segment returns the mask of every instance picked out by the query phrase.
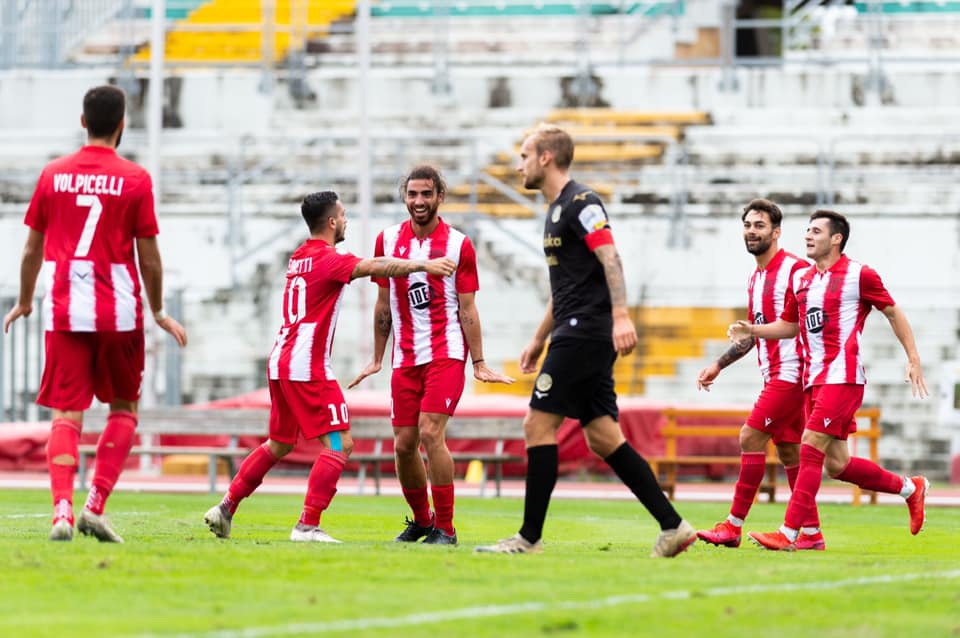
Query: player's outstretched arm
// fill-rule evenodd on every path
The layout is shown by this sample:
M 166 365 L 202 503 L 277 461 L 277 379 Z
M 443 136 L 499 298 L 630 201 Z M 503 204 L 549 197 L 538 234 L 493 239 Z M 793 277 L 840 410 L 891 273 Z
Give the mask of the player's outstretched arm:
M 799 332 L 799 324 L 779 319 L 769 324 L 753 324 L 744 320 L 739 320 L 729 326 L 727 335 L 732 343 L 740 342 L 756 338 L 767 339 L 787 339 L 796 337 Z
M 163 308 L 163 268 L 156 236 L 137 238 L 136 242 L 139 265 L 149 304 L 157 324 L 164 330 L 173 336 L 180 347 L 184 347 L 187 342 L 186 332 L 182 325 L 174 318 L 166 314 Z
M 914 335 L 910 324 L 904 312 L 897 305 L 885 307 L 882 311 L 887 318 L 894 333 L 900 342 L 908 358 L 905 381 L 911 384 L 912 396 L 922 399 L 930 395 L 926 385 L 918 352 L 916 347 Z
M 473 370 L 474 378 L 482 382 L 512 384 L 515 379 L 495 371 L 486 366 L 483 355 L 482 333 L 478 310 L 475 301 L 475 293 L 459 293 L 459 316 L 465 339 L 473 364 Z
M 425 272 L 431 275 L 446 276 L 452 275 L 456 268 L 456 263 L 447 258 L 432 259 L 427 261 L 417 260 L 398 259 L 389 257 L 377 257 L 361 260 L 351 273 L 351 280 L 362 277 L 404 277 L 416 272 Z
M 699 372 L 697 383 L 698 390 L 704 390 L 709 392 L 711 386 L 721 370 L 743 357 L 753 348 L 755 341 L 752 339 L 735 342 L 714 362 Z
M 610 243 L 599 246 L 593 252 L 602 265 L 611 299 L 613 321 L 613 344 L 618 354 L 622 356 L 630 354 L 636 346 L 638 340 L 635 326 L 628 311 L 625 280 L 621 260 L 614 244 Z
M 348 389 L 354 388 L 365 378 L 379 372 L 382 367 L 382 362 L 387 342 L 392 330 L 392 318 L 390 306 L 389 287 L 379 287 L 378 297 L 374 309 L 374 346 L 373 359 L 349 385 Z
M 4 333 L 7 333 L 11 324 L 20 317 L 31 315 L 33 308 L 33 300 L 37 278 L 42 267 L 43 261 L 44 234 L 30 228 L 24 248 L 21 262 L 19 295 L 17 304 L 5 315 L 3 325 Z
M 529 344 L 522 350 L 519 361 L 521 372 L 528 374 L 537 371 L 537 364 L 547 340 L 553 329 L 553 318 L 552 297 L 548 302 L 546 308 L 545 315 L 537 329 L 533 338 Z

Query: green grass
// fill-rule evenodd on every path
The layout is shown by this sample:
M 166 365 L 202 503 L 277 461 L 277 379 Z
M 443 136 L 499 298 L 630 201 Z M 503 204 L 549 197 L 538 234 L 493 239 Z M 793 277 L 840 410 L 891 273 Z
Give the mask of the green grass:
M 292 544 L 286 538 L 302 506 L 299 496 L 256 495 L 242 504 L 230 541 L 217 540 L 202 526 L 202 513 L 217 500 L 209 495 L 115 494 L 108 505 L 116 530 L 126 537 L 126 545 L 104 545 L 80 536 L 71 543 L 47 542 L 50 508 L 44 491 L 0 491 L 0 636 L 308 636 L 629 636 L 738 637 L 927 637 L 960 635 L 960 508 L 929 508 L 927 528 L 918 537 L 910 537 L 905 507 L 824 505 L 821 510 L 828 551 L 789 554 L 763 551 L 746 542 L 736 551 L 697 544 L 674 561 L 647 558 L 658 528 L 635 502 L 554 500 L 547 523 L 545 554 L 537 556 L 473 555 L 471 547 L 512 534 L 518 528 L 523 502 L 513 499 L 458 499 L 456 516 L 461 545 L 457 548 L 399 545 L 388 541 L 401 529 L 406 507 L 400 498 L 339 495 L 324 517 L 323 528 L 346 543 L 337 546 Z M 725 504 L 679 503 L 680 512 L 696 525 L 707 526 L 726 515 Z M 781 523 L 783 504 L 756 504 L 746 528 L 770 531 Z

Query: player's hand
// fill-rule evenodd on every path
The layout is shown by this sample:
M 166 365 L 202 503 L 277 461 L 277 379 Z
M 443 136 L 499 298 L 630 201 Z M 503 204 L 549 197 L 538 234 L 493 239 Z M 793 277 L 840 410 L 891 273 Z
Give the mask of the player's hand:
M 167 316 L 161 321 L 157 322 L 162 329 L 172 335 L 180 347 L 184 347 L 187 343 L 187 338 L 186 331 L 180 323 L 172 317 Z
M 453 274 L 456 269 L 456 263 L 450 259 L 445 257 L 443 258 L 432 259 L 427 261 L 425 270 L 429 275 L 444 276 L 448 276 Z
M 714 381 L 720 372 L 720 368 L 715 361 L 699 372 L 697 380 L 697 389 L 709 392 Z
M 729 326 L 727 334 L 731 342 L 736 343 L 747 340 L 752 340 L 753 338 L 751 333 L 753 324 L 744 320 L 739 320 Z
M 361 372 L 347 387 L 351 389 L 355 387 L 364 379 L 379 372 L 382 367 L 382 362 L 372 361 Z
M 502 383 L 508 385 L 514 383 L 515 379 L 490 369 L 482 361 L 473 365 L 474 377 L 476 380 L 487 383 Z
M 525 374 L 536 372 L 538 361 L 542 353 L 545 343 L 535 338 L 525 347 L 521 353 L 519 362 L 521 371 Z
M 638 339 L 635 326 L 629 315 L 625 314 L 615 315 L 613 321 L 613 344 L 618 355 L 623 356 L 629 355 L 633 351 L 637 344 Z
M 11 324 L 19 318 L 29 316 L 32 312 L 32 305 L 25 306 L 18 303 L 5 315 L 3 325 L 3 330 L 5 334 L 7 333 Z
M 913 397 L 922 399 L 929 396 L 929 392 L 926 385 L 921 366 L 919 362 L 914 363 L 908 362 L 906 369 L 906 375 L 905 382 L 911 383 Z

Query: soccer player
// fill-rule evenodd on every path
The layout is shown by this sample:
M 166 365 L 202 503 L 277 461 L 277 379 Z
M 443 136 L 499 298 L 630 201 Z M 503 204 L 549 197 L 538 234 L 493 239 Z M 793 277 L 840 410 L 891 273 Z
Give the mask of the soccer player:
M 474 378 L 480 382 L 513 383 L 513 379 L 490 369 L 484 362 L 481 325 L 474 295 L 479 288 L 475 250 L 469 238 L 446 223 L 437 213 L 445 198 L 445 183 L 437 168 L 423 164 L 414 168 L 402 183 L 401 192 L 411 219 L 383 230 L 376 239 L 375 254 L 407 259 L 445 255 L 457 263 L 456 273 L 443 277 L 414 274 L 404 279 L 374 278 L 380 289 L 374 312 L 374 350 L 373 359 L 348 387 L 353 387 L 381 369 L 388 337 L 393 334 L 391 397 L 396 468 L 403 494 L 414 515 L 394 541 L 447 545 L 457 545 L 457 534 L 453 523 L 454 505 L 454 464 L 445 440 L 447 422 L 454 413 L 464 388 L 466 354 L 471 356 Z M 421 442 L 427 456 L 433 509 L 431 513 L 427 489 L 428 473 L 420 453 Z
M 806 420 L 800 451 L 800 467 L 782 527 L 773 533 L 749 532 L 750 539 L 766 549 L 792 551 L 796 549 L 800 527 L 812 516 L 824 466 L 831 477 L 858 485 L 863 489 L 900 495 L 905 498 L 910 517 L 910 532 L 915 535 L 922 529 L 925 519 L 924 502 L 929 483 L 925 477 L 898 476 L 863 458 L 850 456 L 846 437 L 856 429 L 855 414 L 862 403 L 866 379 L 860 352 L 860 338 L 866 318 L 873 307 L 885 315 L 907 356 L 906 381 L 910 383 L 914 397 L 924 398 L 928 393 L 911 327 L 902 310 L 894 303 L 876 271 L 847 257 L 843 252 L 850 234 L 850 222 L 842 215 L 830 210 L 818 210 L 811 215 L 805 239 L 807 257 L 816 264 L 796 274 L 786 295 L 784 309 L 778 321 L 765 325 L 740 321 L 730 326 L 729 335 L 734 342 L 749 338 L 768 339 L 792 339 L 799 333 L 803 347 Z
M 700 372 L 697 381 L 697 388 L 708 392 L 721 370 L 744 356 L 756 345 L 761 374 L 764 382 L 763 389 L 740 433 L 741 465 L 730 512 L 726 520 L 718 523 L 710 530 L 697 531 L 701 540 L 719 546 L 740 547 L 743 523 L 753 503 L 764 475 L 767 443 L 773 439 L 792 490 L 799 470 L 799 446 L 803 429 L 803 387 L 801 381 L 800 342 L 795 338 L 788 340 L 770 340 L 750 339 L 735 343 L 715 361 Z M 777 320 L 784 307 L 784 298 L 793 274 L 809 267 L 809 263 L 779 248 L 778 241 L 781 235 L 782 212 L 776 204 L 765 199 L 754 199 L 744 207 L 742 217 L 744 241 L 748 252 L 755 256 L 757 266 L 748 283 L 748 315 L 756 324 L 767 324 Z M 818 512 L 814 506 L 809 521 L 805 521 L 796 543 L 798 549 L 824 550 L 825 545 L 819 526 Z
M 334 245 L 344 240 L 347 223 L 345 209 L 335 192 L 325 191 L 307 195 L 300 206 L 311 236 L 293 254 L 288 263 L 283 301 L 283 322 L 268 360 L 267 369 L 271 402 L 268 440 L 245 458 L 221 502 L 207 511 L 203 520 L 217 537 L 230 537 L 233 516 L 240 502 L 255 491 L 268 471 L 293 449 L 301 432 L 305 439 L 318 439 L 324 448 L 316 460 L 309 475 L 304 506 L 299 520 L 291 531 L 290 541 L 339 543 L 319 527 L 320 518 L 336 492 L 336 486 L 353 445 L 349 430 L 349 411 L 331 365 L 332 344 L 345 285 L 360 277 L 404 277 L 416 271 L 442 277 L 453 272 L 455 264 L 447 258 L 404 260 L 386 258 L 362 259 L 351 254 L 336 252 Z
M 514 553 L 541 553 L 541 537 L 550 498 L 558 477 L 558 452 L 557 431 L 566 416 L 579 419 L 591 450 L 605 461 L 661 525 L 651 556 L 672 558 L 696 541 L 696 532 L 672 507 L 647 463 L 624 438 L 619 423 L 612 367 L 618 354 L 627 356 L 637 344 L 637 333 L 628 312 L 626 290 L 622 266 L 603 204 L 595 192 L 571 179 L 568 173 L 574 154 L 574 143 L 568 133 L 554 126 L 541 126 L 521 143 L 519 169 L 526 189 L 540 189 L 549 202 L 543 240 L 552 294 L 543 319 L 530 344 L 521 352 L 520 363 L 523 373 L 533 372 L 549 336 L 550 344 L 538 376 L 524 423 L 528 460 L 523 524 L 518 533 L 491 546 L 476 547 L 477 552 Z
M 37 403 L 54 410 L 47 455 L 54 509 L 50 540 L 71 541 L 74 529 L 73 486 L 78 463 L 78 444 L 85 412 L 94 397 L 111 406 L 106 425 L 98 441 L 95 473 L 86 503 L 76 522 L 77 530 L 105 542 L 123 543 L 103 514 L 105 504 L 116 483 L 133 442 L 144 363 L 143 315 L 140 280 L 134 258 L 134 243 L 148 299 L 155 321 L 183 347 L 186 343 L 185 329 L 162 309 L 162 265 L 156 237 L 158 233 L 151 178 L 146 170 L 116 154 L 124 128 L 125 94 L 114 86 L 98 86 L 85 93 L 80 124 L 87 130 L 87 144 L 76 153 L 56 159 L 44 168 L 24 219 L 29 231 L 22 257 L 19 299 L 4 319 L 4 332 L 18 317 L 30 315 L 37 278 L 42 268 L 44 277 L 45 363 Z

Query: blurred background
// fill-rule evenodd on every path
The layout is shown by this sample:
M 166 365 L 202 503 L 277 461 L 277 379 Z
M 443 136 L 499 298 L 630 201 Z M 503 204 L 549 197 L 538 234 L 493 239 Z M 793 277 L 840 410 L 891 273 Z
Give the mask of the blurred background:
M 311 191 L 336 189 L 349 211 L 346 250 L 370 256 L 379 230 L 408 217 L 397 190 L 409 168 L 424 161 L 442 168 L 449 190 L 440 215 L 469 235 L 478 249 L 481 285 L 478 296 L 487 362 L 521 378 L 509 391 L 528 395 L 534 377 L 519 375 L 517 359 L 543 315 L 548 289 L 541 245 L 543 200 L 523 189 L 514 167 L 523 133 L 543 121 L 565 126 L 578 143 L 572 174 L 604 197 L 621 253 L 641 346 L 615 365 L 618 393 L 689 405 L 752 404 L 761 386 L 754 353 L 723 372 L 710 394 L 696 392 L 696 373 L 726 348 L 726 325 L 745 315 L 747 278 L 756 264 L 742 244 L 740 212 L 752 197 L 773 198 L 785 211 L 781 246 L 802 256 L 807 216 L 817 208 L 834 208 L 852 220 L 847 254 L 876 268 L 914 326 L 932 398 L 911 400 L 900 345 L 879 312 L 869 318 L 863 341 L 868 380 L 865 404 L 882 408 L 881 460 L 890 470 L 960 478 L 960 1 L 679 1 L 476 0 L 0 0 L 0 302 L 5 313 L 17 295 L 24 212 L 43 165 L 83 144 L 80 101 L 88 87 L 109 82 L 125 88 L 130 101 L 120 153 L 148 167 L 155 179 L 168 310 L 188 327 L 191 342 L 181 353 L 148 321 L 148 358 L 143 404 L 174 405 L 233 396 L 265 385 L 265 359 L 277 330 L 285 261 L 306 235 L 298 204 Z M 39 312 L 0 340 L 0 421 L 44 418 L 33 403 L 43 362 Z M 333 365 L 344 383 L 371 357 L 374 285 L 358 280 L 345 295 Z M 367 388 L 387 390 L 389 372 L 365 381 Z M 476 384 L 468 392 L 504 391 Z

